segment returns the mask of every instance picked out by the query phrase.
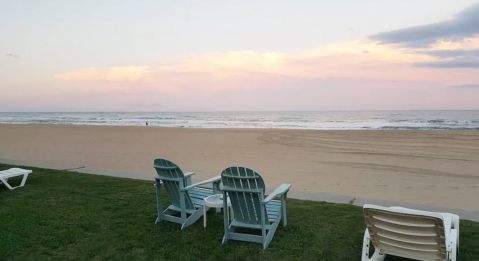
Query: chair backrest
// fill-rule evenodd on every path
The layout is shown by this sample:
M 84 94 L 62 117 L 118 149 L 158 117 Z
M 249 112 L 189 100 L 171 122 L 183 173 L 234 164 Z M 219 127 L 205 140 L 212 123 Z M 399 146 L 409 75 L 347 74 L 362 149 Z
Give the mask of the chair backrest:
M 187 184 L 183 171 L 177 165 L 169 160 L 164 159 L 154 159 L 154 167 L 156 170 L 158 175 L 157 178 L 161 180 L 171 199 L 172 205 L 176 207 L 181 208 L 180 201 L 180 182 L 182 182 L 184 188 Z M 187 190 L 185 193 L 185 205 L 186 209 L 195 209 L 193 202 L 189 195 Z M 170 180 L 174 178 L 176 180 Z
M 237 221 L 249 224 L 260 225 L 261 224 L 261 210 L 264 211 L 265 222 L 269 219 L 265 207 L 261 204 L 264 198 L 265 186 L 263 179 L 259 174 L 249 168 L 241 167 L 230 167 L 222 171 L 221 177 L 223 188 L 230 198 L 231 204 Z
M 365 220 L 373 246 L 385 254 L 389 254 L 409 258 L 425 260 L 447 260 L 446 243 L 446 238 L 443 218 L 440 214 L 430 213 L 415 213 L 411 211 L 390 208 L 366 204 L 363 208 Z

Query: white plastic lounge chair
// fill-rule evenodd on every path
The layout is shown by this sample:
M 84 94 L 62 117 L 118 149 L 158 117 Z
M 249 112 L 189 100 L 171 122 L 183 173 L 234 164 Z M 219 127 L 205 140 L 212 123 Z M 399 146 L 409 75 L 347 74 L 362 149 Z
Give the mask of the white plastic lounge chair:
M 392 255 L 424 261 L 456 261 L 459 245 L 459 216 L 454 214 L 446 213 L 429 212 L 399 207 L 387 207 L 365 204 L 363 208 L 365 220 L 367 227 L 364 236 L 362 255 L 362 261 L 383 261 L 386 255 Z M 375 250 L 371 258 L 369 255 L 370 247 L 371 242 Z
M 31 172 L 33 171 L 24 169 L 18 168 L 11 168 L 7 170 L 0 171 L 0 185 L 1 183 L 5 184 L 5 186 L 11 190 L 16 189 L 14 188 L 22 187 L 24 186 L 28 176 L 28 174 L 33 173 Z M 15 187 L 11 187 L 9 183 L 7 182 L 9 178 L 16 177 L 16 176 L 20 176 L 23 175 L 23 177 L 22 181 L 20 185 Z

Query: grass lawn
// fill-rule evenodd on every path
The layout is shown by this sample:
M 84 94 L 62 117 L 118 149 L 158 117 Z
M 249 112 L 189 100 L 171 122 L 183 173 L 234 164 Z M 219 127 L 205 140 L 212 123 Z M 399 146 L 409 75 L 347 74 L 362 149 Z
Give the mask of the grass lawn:
M 156 209 L 154 183 L 153 178 L 155 174 L 152 169 L 152 181 L 143 181 L 26 167 L 33 170 L 27 181 L 25 187 L 10 191 L 4 185 L 0 185 L 0 260 L 203 260 L 322 260 L 347 261 L 360 260 L 363 235 L 365 226 L 361 208 L 356 206 L 287 199 L 288 226 L 284 228 L 280 225 L 268 249 L 263 251 L 261 244 L 231 241 L 222 246 L 223 228 L 222 214 L 209 210 L 208 215 L 208 226 L 204 229 L 201 219 L 191 226 L 180 232 L 180 225 L 169 222 L 163 222 L 155 225 Z M 461 220 L 459 260 L 471 261 L 479 258 L 479 223 Z M 15 185 L 20 183 L 20 178 L 11 179 L 11 184 Z M 0 171 L 14 166 L 0 164 Z M 397 258 L 388 258 L 388 260 L 404 260 Z

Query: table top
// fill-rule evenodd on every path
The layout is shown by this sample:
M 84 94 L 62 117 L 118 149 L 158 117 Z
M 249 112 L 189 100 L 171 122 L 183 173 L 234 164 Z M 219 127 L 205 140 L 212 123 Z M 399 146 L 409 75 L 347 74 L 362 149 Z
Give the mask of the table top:
M 219 207 L 223 207 L 223 203 L 222 194 L 214 194 L 204 199 L 204 202 L 206 206 L 218 208 Z M 227 199 L 227 205 L 230 206 L 231 204 L 229 197 Z

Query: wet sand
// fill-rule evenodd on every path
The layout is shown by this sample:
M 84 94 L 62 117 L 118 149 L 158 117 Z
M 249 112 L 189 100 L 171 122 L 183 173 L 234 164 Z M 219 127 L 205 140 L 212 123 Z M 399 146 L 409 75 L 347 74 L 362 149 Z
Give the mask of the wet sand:
M 154 158 L 167 158 L 178 164 L 185 171 L 195 171 L 195 179 L 204 179 L 219 175 L 224 168 L 235 165 L 250 167 L 262 175 L 268 187 L 274 187 L 283 183 L 291 183 L 293 190 L 326 193 L 340 195 L 472 210 L 479 211 L 479 131 L 329 131 L 258 129 L 204 129 L 116 126 L 28 125 L 0 124 L 0 158 L 47 164 L 59 164 L 134 173 L 151 173 L 153 179 L 155 171 L 152 167 Z

